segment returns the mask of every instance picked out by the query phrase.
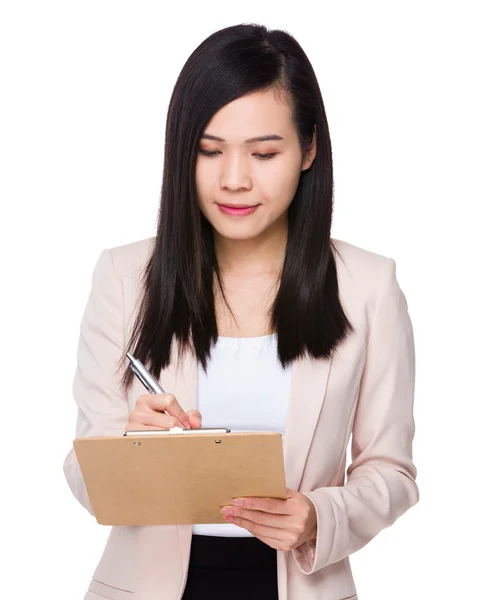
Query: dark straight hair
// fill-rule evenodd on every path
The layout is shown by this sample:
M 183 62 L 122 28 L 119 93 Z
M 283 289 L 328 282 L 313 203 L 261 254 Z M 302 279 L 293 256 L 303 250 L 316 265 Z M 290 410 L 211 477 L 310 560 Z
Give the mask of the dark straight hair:
M 146 264 L 142 279 L 142 295 L 138 313 L 122 361 L 128 351 L 144 363 L 156 378 L 170 362 L 172 340 L 177 338 L 180 357 L 189 347 L 206 370 L 211 347 L 218 339 L 214 302 L 214 275 L 223 293 L 220 274 L 214 247 L 212 226 L 200 211 L 196 188 L 196 163 L 202 134 L 214 114 L 225 105 L 246 94 L 270 90 L 289 103 L 303 155 L 316 134 L 317 154 L 310 168 L 301 172 L 298 187 L 288 210 L 288 234 L 283 266 L 278 282 L 278 291 L 269 313 L 272 330 L 277 333 L 278 357 L 283 368 L 296 359 L 307 354 L 314 358 L 331 357 L 337 344 L 355 330 L 343 311 L 339 298 L 336 266 L 333 251 L 338 252 L 331 240 L 331 225 L 333 208 L 333 171 L 330 135 L 322 97 L 312 65 L 300 45 L 289 33 L 256 24 L 239 24 L 215 32 L 204 40 L 188 58 L 175 84 L 167 114 L 163 178 L 155 244 Z M 122 379 L 124 390 L 129 389 L 134 373 L 127 367 Z

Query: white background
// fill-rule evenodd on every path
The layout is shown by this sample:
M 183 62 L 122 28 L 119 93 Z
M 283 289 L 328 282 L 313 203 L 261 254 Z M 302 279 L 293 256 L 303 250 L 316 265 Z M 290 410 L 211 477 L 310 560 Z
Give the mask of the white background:
M 478 261 L 479 156 L 478 21 L 474 17 L 475 2 L 313 2 L 293 3 L 263 2 L 172 4 L 167 9 L 160 2 L 62 1 L 23 2 L 18 0 L 0 4 L 1 111 L 0 118 L 2 305 L 2 545 L 4 552 L 1 596 L 7 598 L 81 599 L 103 550 L 108 531 L 75 501 L 64 479 L 62 465 L 73 439 L 76 413 L 71 387 L 74 373 L 80 322 L 90 288 L 92 270 L 101 250 L 154 235 L 160 189 L 166 111 L 174 83 L 187 57 L 212 31 L 241 22 L 257 22 L 292 33 L 302 45 L 315 68 L 326 107 L 333 145 L 336 193 L 332 236 L 396 259 L 398 279 L 407 299 L 415 333 L 417 360 L 414 459 L 417 466 L 421 502 L 350 558 L 360 600 L 449 599 L 478 597 L 479 521 L 477 438 L 479 391 Z

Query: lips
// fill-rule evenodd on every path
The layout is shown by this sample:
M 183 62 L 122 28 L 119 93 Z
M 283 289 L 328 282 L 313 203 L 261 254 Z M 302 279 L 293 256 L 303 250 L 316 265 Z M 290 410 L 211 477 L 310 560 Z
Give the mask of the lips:
M 244 216 L 248 215 L 252 213 L 257 209 L 259 205 L 234 205 L 216 204 L 222 212 L 231 216 Z
M 229 208 L 251 208 L 259 205 L 253 205 L 235 204 L 229 204 L 217 203 L 221 206 L 223 206 Z

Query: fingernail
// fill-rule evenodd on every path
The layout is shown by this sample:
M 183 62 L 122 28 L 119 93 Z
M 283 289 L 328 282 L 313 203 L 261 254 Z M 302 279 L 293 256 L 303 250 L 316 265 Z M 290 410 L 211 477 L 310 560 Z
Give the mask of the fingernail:
M 191 428 L 190 424 L 188 420 L 184 420 L 186 421 L 183 421 L 183 426 L 184 424 L 185 429 L 191 429 Z

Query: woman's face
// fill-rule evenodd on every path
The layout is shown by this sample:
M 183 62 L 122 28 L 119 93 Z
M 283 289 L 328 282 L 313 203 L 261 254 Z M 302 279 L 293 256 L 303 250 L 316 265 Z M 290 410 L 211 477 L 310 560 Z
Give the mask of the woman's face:
M 212 118 L 203 132 L 196 167 L 196 183 L 200 209 L 219 235 L 225 238 L 239 240 L 251 239 L 287 225 L 287 210 L 296 192 L 301 171 L 309 168 L 315 156 L 315 136 L 310 150 L 302 164 L 301 150 L 289 107 L 278 99 L 273 91 L 253 93 L 239 98 L 224 106 Z M 220 205 L 258 207 L 248 214 L 229 214 L 221 209 Z M 247 141 L 258 136 L 274 136 L 278 138 L 265 141 Z

